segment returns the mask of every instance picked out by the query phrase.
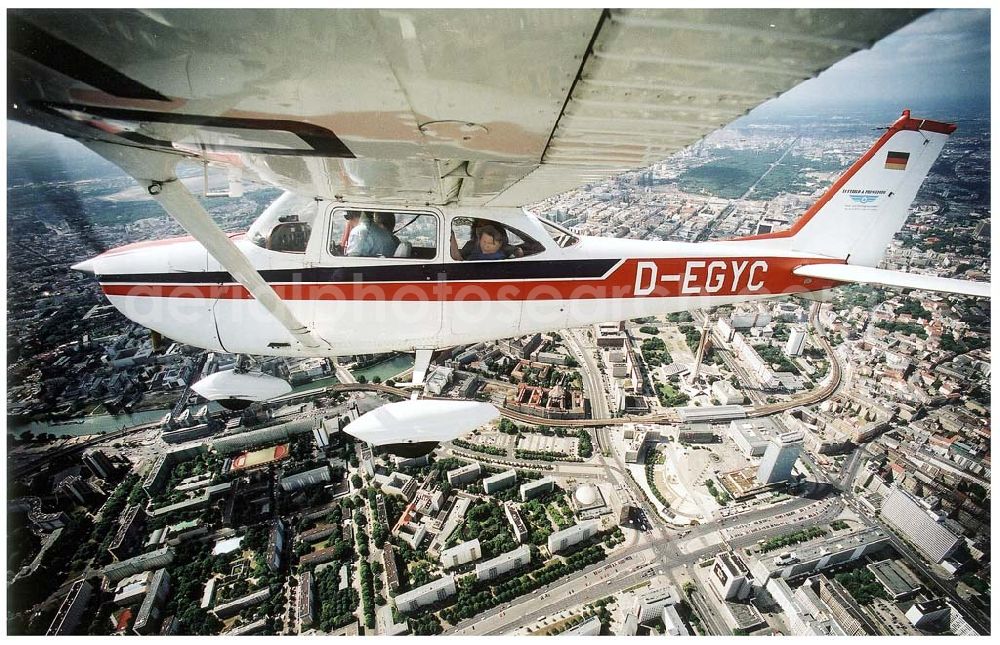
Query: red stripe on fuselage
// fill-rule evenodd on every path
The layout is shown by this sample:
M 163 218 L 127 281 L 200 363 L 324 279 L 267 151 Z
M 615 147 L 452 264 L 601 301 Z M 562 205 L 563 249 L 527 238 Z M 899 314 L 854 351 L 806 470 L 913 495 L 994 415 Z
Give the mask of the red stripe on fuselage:
M 792 270 L 805 264 L 830 263 L 829 259 L 771 258 L 706 258 L 627 260 L 606 278 L 475 281 L 300 283 L 271 283 L 280 298 L 291 301 L 493 301 L 582 300 L 615 298 L 728 296 L 741 295 L 750 296 L 814 291 L 837 286 L 839 282 L 793 275 Z M 240 284 L 102 284 L 103 291 L 110 296 L 223 299 L 228 300 L 253 299 L 248 291 Z

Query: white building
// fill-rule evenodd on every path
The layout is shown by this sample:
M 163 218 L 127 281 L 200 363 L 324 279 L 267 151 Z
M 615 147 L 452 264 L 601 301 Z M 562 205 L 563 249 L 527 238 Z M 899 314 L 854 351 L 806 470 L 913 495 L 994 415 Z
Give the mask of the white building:
M 504 505 L 505 514 L 512 528 L 516 541 L 520 544 L 527 542 L 529 535 L 528 530 L 519 512 L 512 502 L 506 502 Z
M 961 532 L 945 516 L 937 514 L 908 492 L 894 486 L 884 500 L 880 512 L 882 519 L 891 526 L 904 535 L 907 540 L 934 562 L 940 563 L 962 543 Z
M 549 552 L 553 554 L 557 553 L 571 546 L 590 538 L 597 533 L 601 522 L 595 520 L 576 524 L 566 529 L 555 532 L 549 535 L 547 544 Z
M 483 581 L 490 580 L 522 567 L 528 566 L 531 561 L 531 553 L 529 545 L 524 545 L 514 550 L 500 555 L 492 559 L 477 565 L 475 569 L 478 580 Z
M 239 613 L 245 608 L 254 606 L 262 603 L 270 598 L 270 589 L 266 587 L 265 588 L 217 606 L 212 611 L 220 620 L 224 620 Z
M 519 491 L 521 501 L 528 501 L 528 500 L 554 490 L 555 483 L 554 479 L 547 477 L 540 478 L 542 479 L 526 482 L 520 486 Z
M 445 599 L 456 593 L 455 577 L 452 573 L 439 579 L 405 593 L 397 595 L 394 600 L 397 609 L 401 612 L 411 612 L 422 606 L 429 605 Z
M 821 571 L 825 569 L 851 562 L 871 553 L 878 552 L 890 544 L 888 536 L 878 528 L 867 527 L 849 534 L 836 536 L 826 536 L 795 545 L 793 551 L 779 552 L 775 551 L 751 557 L 748 562 L 749 570 L 757 585 L 763 585 L 770 578 L 779 577 L 787 579 L 798 579 Z
M 478 538 L 461 543 L 449 549 L 442 551 L 440 555 L 440 560 L 441 564 L 444 569 L 451 569 L 474 561 L 482 557 L 481 547 Z
M 493 475 L 482 480 L 483 487 L 486 494 L 491 494 L 495 492 L 515 485 L 517 481 L 517 471 L 511 468 L 510 470 Z
M 447 481 L 453 486 L 461 486 L 473 482 L 481 476 L 482 468 L 478 462 L 473 462 L 464 466 L 447 472 Z
M 792 357 L 801 355 L 803 350 L 806 336 L 806 334 L 804 330 L 797 328 L 793 328 L 790 333 L 789 338 L 785 346 L 784 351 L 786 355 Z
M 170 546 L 139 555 L 132 558 L 107 565 L 102 572 L 111 582 L 115 583 L 131 575 L 145 571 L 166 567 L 174 560 L 174 550 Z
M 767 325 L 771 322 L 771 315 L 768 313 L 748 311 L 734 312 L 730 318 L 730 323 L 734 329 L 743 329 L 755 327 L 763 327 Z
M 298 625 L 298 630 L 300 633 L 313 625 L 316 611 L 315 602 L 315 595 L 313 585 L 313 573 L 310 571 L 306 571 L 299 575 L 299 583 L 296 595 L 297 600 L 296 611 L 296 617 Z
M 746 458 L 763 456 L 769 444 L 770 432 L 774 427 L 765 419 L 752 420 L 746 419 L 738 419 L 730 422 L 728 434 Z
M 324 465 L 317 468 L 286 477 L 280 477 L 279 484 L 283 491 L 292 492 L 315 485 L 331 481 L 331 471 L 329 465 Z
M 312 431 L 317 447 L 324 448 L 329 445 L 329 433 L 324 424 L 322 423 L 314 427 Z
M 671 586 L 665 586 L 661 588 L 652 590 L 640 595 L 636 596 L 634 604 L 634 613 L 640 623 L 646 622 L 655 618 L 662 616 L 662 611 L 664 607 L 676 604 L 681 600 L 675 588 Z
M 679 614 L 675 605 L 665 605 L 662 610 L 662 621 L 665 629 L 664 634 L 668 636 L 689 636 L 690 634 L 685 623 Z
M 382 483 L 381 490 L 387 494 L 400 496 L 409 501 L 413 499 L 416 493 L 418 486 L 416 480 L 412 477 L 403 473 L 396 472 L 392 472 L 388 477 L 381 476 L 374 478 Z
M 760 383 L 764 388 L 779 388 L 780 382 L 768 363 L 762 359 L 753 347 L 747 342 L 741 333 L 736 333 L 733 338 L 732 347 L 747 369 Z
M 722 597 L 726 600 L 742 599 L 750 592 L 750 586 L 747 579 L 748 569 L 738 555 L 728 552 L 723 552 L 716 555 L 712 571 L 711 579 Z
M 154 571 L 150 570 L 135 574 L 120 581 L 115 589 L 114 604 L 121 607 L 124 607 L 137 601 L 146 595 L 149 583 L 153 576 Z
M 802 448 L 804 436 L 802 432 L 787 432 L 772 438 L 768 447 L 765 452 L 758 469 L 757 481 L 762 484 L 772 484 L 787 481 L 791 478 L 791 473 Z
M 396 469 L 407 468 L 415 468 L 430 464 L 429 454 L 416 457 L 405 457 L 393 454 L 392 459 L 395 465 Z
M 453 379 L 454 369 L 437 365 L 427 377 L 425 381 L 425 389 L 430 393 L 434 395 L 441 395 L 444 390 L 451 384 Z
M 420 544 L 427 533 L 427 526 L 422 522 L 418 522 L 408 521 L 398 527 L 396 535 L 408 544 L 414 549 L 418 549 Z
M 730 342 L 732 339 L 735 331 L 730 321 L 722 317 L 719 317 L 716 322 L 716 332 L 723 338 L 725 342 Z
M 728 381 L 724 380 L 719 380 L 713 383 L 711 390 L 714 397 L 720 405 L 738 405 L 743 404 L 745 400 L 745 396 Z
M 786 623 L 792 636 L 816 636 L 845 635 L 844 631 L 836 621 L 832 619 L 825 605 L 808 586 L 804 585 L 793 591 L 785 579 L 779 577 L 768 580 L 766 586 L 767 591 L 780 607 Z
M 627 429 L 623 438 L 624 446 L 624 456 L 626 463 L 640 463 L 646 450 L 647 445 L 648 433 L 644 430 L 637 428 L 631 432 L 631 436 L 628 436 L 629 433 Z
M 942 598 L 938 598 L 925 602 L 921 602 L 915 603 L 904 613 L 914 627 L 926 629 L 945 620 L 950 614 L 950 605 Z

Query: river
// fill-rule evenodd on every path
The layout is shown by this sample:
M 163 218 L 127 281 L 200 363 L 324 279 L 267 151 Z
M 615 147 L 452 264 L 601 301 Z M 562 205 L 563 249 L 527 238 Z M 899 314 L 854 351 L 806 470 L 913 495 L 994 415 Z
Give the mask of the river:
M 414 356 L 409 354 L 399 354 L 389 359 L 373 365 L 360 369 L 352 370 L 352 374 L 356 379 L 364 375 L 370 384 L 377 375 L 383 383 L 388 379 L 392 378 L 412 368 L 414 364 Z
M 161 420 L 169 410 L 168 409 L 144 411 L 121 415 L 96 415 L 83 418 L 81 423 L 56 424 L 48 422 L 35 422 L 20 425 L 8 424 L 8 433 L 18 435 L 26 431 L 30 431 L 37 436 L 42 433 L 48 433 L 58 436 L 75 436 L 95 434 L 120 430 L 123 425 L 129 427 L 146 424 Z

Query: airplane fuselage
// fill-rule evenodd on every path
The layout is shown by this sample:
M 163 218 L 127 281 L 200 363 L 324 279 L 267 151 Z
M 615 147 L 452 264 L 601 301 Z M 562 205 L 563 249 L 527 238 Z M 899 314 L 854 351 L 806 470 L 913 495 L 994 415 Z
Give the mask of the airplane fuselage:
M 128 318 L 180 342 L 217 351 L 263 355 L 340 355 L 439 348 L 528 334 L 827 289 L 840 283 L 794 275 L 792 269 L 810 263 L 829 263 L 831 258 L 771 248 L 764 241 L 688 243 L 571 236 L 555 241 L 552 228 L 524 209 L 418 208 L 420 216 L 438 218 L 435 237 L 419 258 L 332 256 L 330 222 L 338 222 L 338 210 L 320 207 L 311 224 L 309 242 L 301 252 L 292 253 L 265 249 L 245 235 L 234 235 L 237 245 L 298 318 L 329 345 L 320 350 L 304 349 L 196 241 L 181 239 L 142 243 L 113 250 L 89 262 L 107 296 Z M 448 235 L 454 219 L 482 218 L 501 223 L 537 243 L 530 256 L 504 259 L 456 261 L 450 253 Z M 404 209 L 393 208 L 400 222 L 410 214 Z

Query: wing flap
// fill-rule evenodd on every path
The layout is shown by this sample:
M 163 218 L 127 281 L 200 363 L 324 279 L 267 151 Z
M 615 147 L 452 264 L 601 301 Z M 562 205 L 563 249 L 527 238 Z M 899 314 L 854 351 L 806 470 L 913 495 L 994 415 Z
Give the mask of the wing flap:
M 812 264 L 795 268 L 792 273 L 801 276 L 835 280 L 845 282 L 854 282 L 943 292 L 987 298 L 991 297 L 991 284 L 888 270 L 856 265 L 834 264 Z

